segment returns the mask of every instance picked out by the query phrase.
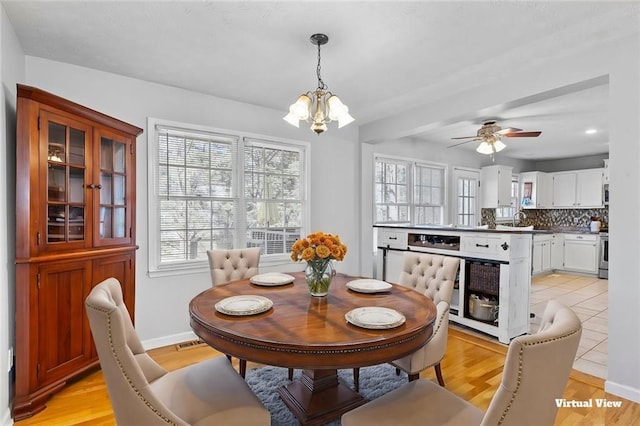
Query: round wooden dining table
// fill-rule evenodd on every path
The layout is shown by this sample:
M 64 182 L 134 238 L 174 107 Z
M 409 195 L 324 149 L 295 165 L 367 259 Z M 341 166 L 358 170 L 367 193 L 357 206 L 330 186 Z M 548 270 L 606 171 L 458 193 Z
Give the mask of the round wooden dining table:
M 361 293 L 350 290 L 346 284 L 358 278 L 338 273 L 334 278 L 328 295 L 323 297 L 311 296 L 303 273 L 293 273 L 295 282 L 279 286 L 264 286 L 252 284 L 249 280 L 242 280 L 216 286 L 201 293 L 192 299 L 189 306 L 191 327 L 202 340 L 222 353 L 262 364 L 303 369 L 301 377 L 278 389 L 281 398 L 303 425 L 319 425 L 338 418 L 344 413 L 366 402 L 361 395 L 339 381 L 336 369 L 363 367 L 386 363 L 410 354 L 426 344 L 432 334 L 437 309 L 429 298 L 410 288 L 394 285 L 387 291 L 379 293 Z M 354 325 L 345 319 L 345 314 L 359 307 L 379 307 L 390 308 L 402 314 L 407 319 L 402 325 L 388 329 L 369 329 Z M 227 315 L 217 311 L 214 305 L 226 298 L 240 295 L 263 296 L 272 301 L 274 305 L 266 312 L 245 316 Z

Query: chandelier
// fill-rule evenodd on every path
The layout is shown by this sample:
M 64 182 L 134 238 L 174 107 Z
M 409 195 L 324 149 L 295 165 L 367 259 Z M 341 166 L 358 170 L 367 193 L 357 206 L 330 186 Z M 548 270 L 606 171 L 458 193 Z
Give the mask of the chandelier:
M 319 135 L 327 130 L 327 123 L 334 121 L 338 121 L 338 127 L 341 128 L 353 122 L 354 118 L 349 114 L 348 107 L 342 103 L 338 96 L 333 94 L 327 90 L 328 86 L 324 83 L 321 77 L 321 46 L 327 43 L 329 39 L 325 34 L 315 34 L 310 37 L 311 44 L 317 45 L 318 53 L 317 73 L 318 85 L 315 91 L 310 91 L 300 96 L 296 102 L 289 107 L 289 113 L 283 119 L 294 126 L 299 128 L 299 121 L 304 121 L 311 122 L 311 130 Z

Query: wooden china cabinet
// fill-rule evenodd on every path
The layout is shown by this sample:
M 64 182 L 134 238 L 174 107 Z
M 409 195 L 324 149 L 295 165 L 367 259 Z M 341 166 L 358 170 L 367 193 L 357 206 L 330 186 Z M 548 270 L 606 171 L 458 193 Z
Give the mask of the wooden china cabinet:
M 14 421 L 28 417 L 44 409 L 47 399 L 70 379 L 96 365 L 98 361 L 83 302 L 93 286 L 109 277 L 115 277 L 121 282 L 126 305 L 133 319 L 135 287 L 135 142 L 142 129 L 33 87 L 18 85 L 17 107 L 16 212 L 16 319 Z

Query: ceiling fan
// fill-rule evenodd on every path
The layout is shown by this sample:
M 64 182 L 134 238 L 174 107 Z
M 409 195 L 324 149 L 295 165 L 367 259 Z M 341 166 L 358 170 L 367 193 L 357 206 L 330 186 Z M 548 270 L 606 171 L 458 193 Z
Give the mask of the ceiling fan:
M 450 148 L 478 140 L 482 141 L 475 151 L 484 154 L 492 155 L 504 149 L 507 146 L 500 140 L 504 137 L 510 138 L 513 137 L 537 137 L 543 132 L 539 131 L 523 131 L 520 129 L 511 127 L 503 129 L 495 123 L 497 122 L 492 120 L 483 123 L 483 124 L 475 136 L 459 137 L 455 137 L 451 139 L 470 139 L 468 140 L 448 147 Z

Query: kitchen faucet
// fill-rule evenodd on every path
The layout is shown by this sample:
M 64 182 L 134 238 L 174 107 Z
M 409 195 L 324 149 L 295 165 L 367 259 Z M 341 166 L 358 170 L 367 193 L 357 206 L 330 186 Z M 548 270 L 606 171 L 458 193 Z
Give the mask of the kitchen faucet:
M 521 216 L 520 220 L 525 219 L 526 219 L 526 216 L 523 210 L 519 210 L 513 215 L 512 222 L 512 226 L 514 227 L 516 226 L 515 221 L 516 223 L 516 217 Z

